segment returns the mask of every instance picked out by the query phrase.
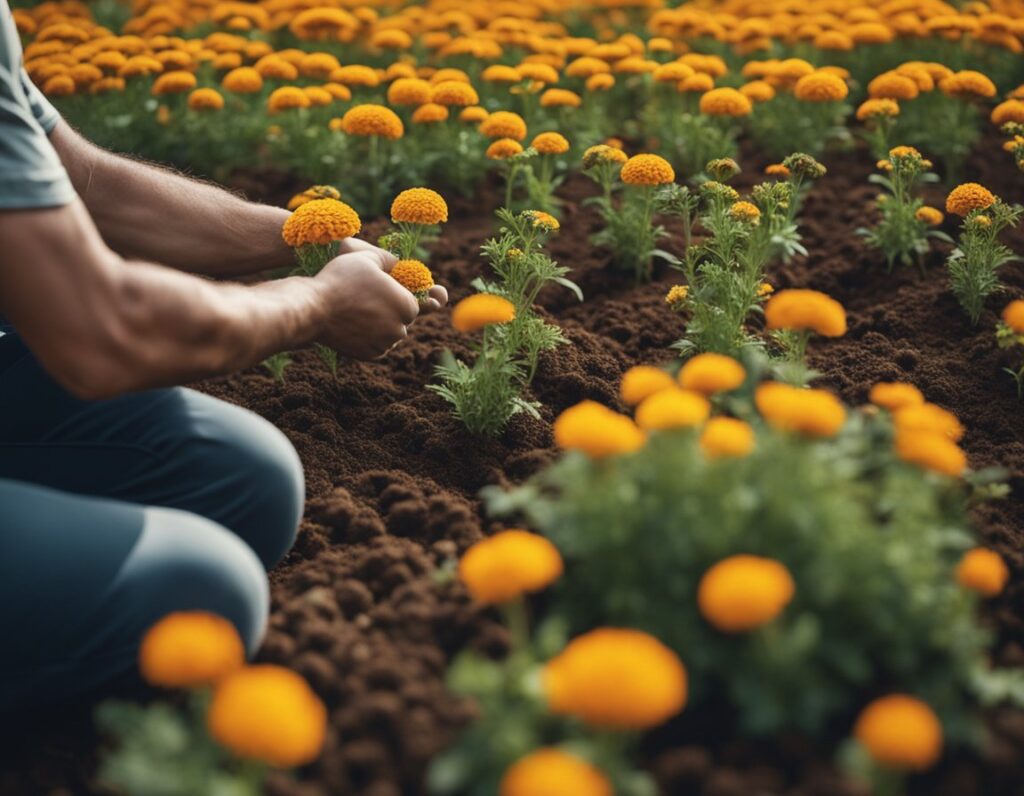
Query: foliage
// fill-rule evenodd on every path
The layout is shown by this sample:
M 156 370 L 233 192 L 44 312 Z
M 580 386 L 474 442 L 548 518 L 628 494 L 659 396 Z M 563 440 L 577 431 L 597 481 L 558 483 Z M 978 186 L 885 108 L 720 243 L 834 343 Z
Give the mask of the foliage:
M 1015 226 L 1024 210 L 1020 205 L 1011 205 L 998 201 L 987 209 L 974 209 L 964 218 L 957 246 L 950 255 L 947 261 L 951 289 L 972 322 L 976 325 L 979 320 L 987 297 L 1003 289 L 997 272 L 1004 265 L 1019 259 L 1010 249 L 998 240 L 999 234 L 1006 228 Z

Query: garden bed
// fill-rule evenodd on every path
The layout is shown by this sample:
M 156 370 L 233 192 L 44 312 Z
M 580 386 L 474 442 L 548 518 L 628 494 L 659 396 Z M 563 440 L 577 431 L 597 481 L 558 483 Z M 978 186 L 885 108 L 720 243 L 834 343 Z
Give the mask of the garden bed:
M 409 340 L 380 362 L 343 364 L 335 380 L 312 353 L 299 353 L 282 386 L 260 368 L 199 386 L 202 390 L 253 410 L 279 426 L 294 443 L 306 467 L 308 502 L 298 544 L 273 575 L 271 627 L 259 658 L 291 667 L 307 678 L 330 709 L 328 741 L 320 761 L 300 773 L 301 786 L 274 781 L 273 792 L 312 796 L 347 793 L 386 796 L 421 793 L 428 764 L 473 716 L 473 706 L 445 689 L 445 669 L 453 654 L 469 646 L 498 657 L 509 641 L 502 623 L 445 573 L 460 552 L 500 526 L 484 515 L 477 494 L 484 485 L 518 483 L 556 456 L 550 425 L 559 412 L 586 398 L 617 406 L 619 378 L 630 365 L 668 361 L 683 324 L 663 299 L 678 274 L 660 267 L 651 283 L 639 286 L 605 268 L 606 257 L 587 243 L 599 221 L 580 201 L 594 190 L 589 180 L 574 174 L 560 192 L 566 202 L 561 229 L 548 245 L 552 257 L 568 267 L 587 298 L 579 305 L 566 290 L 542 294 L 540 302 L 574 343 L 544 355 L 532 388 L 544 419 L 517 416 L 500 438 L 484 441 L 467 433 L 441 398 L 424 389 L 444 348 L 466 355 L 466 342 L 443 313 L 418 319 Z M 860 404 L 875 381 L 911 381 L 932 401 L 955 412 L 968 428 L 963 443 L 972 467 L 1003 466 L 1011 470 L 1009 498 L 987 504 L 974 515 L 982 541 L 1003 555 L 1015 576 L 985 615 L 998 634 L 994 656 L 1001 664 L 1024 665 L 1024 498 L 1024 426 L 1020 402 L 991 336 L 995 314 L 1007 297 L 992 301 L 980 325 L 971 327 L 948 289 L 941 250 L 931 252 L 924 272 L 905 267 L 886 274 L 885 261 L 853 233 L 871 213 L 870 156 L 861 152 L 826 156 L 829 173 L 813 188 L 803 211 L 802 235 L 810 254 L 769 272 L 774 287 L 809 287 L 825 291 L 847 307 L 849 334 L 812 344 L 809 363 L 824 374 L 819 383 Z M 826 750 L 803 737 L 779 738 L 763 743 L 731 741 L 729 717 L 717 712 L 687 710 L 644 742 L 645 759 L 666 793 L 718 796 L 761 793 L 839 794 L 863 792 L 841 781 Z M 86 706 L 26 717 L 2 748 L 0 794 L 89 793 L 96 743 Z M 1024 762 L 1024 715 L 1006 711 L 989 715 L 992 736 L 983 758 L 954 753 L 915 786 L 919 793 L 960 795 L 1018 793 Z M 478 247 L 492 233 L 499 192 L 493 183 L 471 200 L 449 197 L 451 216 L 429 262 L 437 281 L 448 286 L 454 301 L 464 297 L 483 266 Z M 1021 198 L 1020 176 L 998 159 L 973 158 L 971 176 L 1010 202 Z M 1024 267 L 1014 263 L 1001 272 L 1013 298 L 1024 294 Z M 748 152 L 736 188 L 748 188 L 764 165 Z M 267 180 L 258 198 L 282 203 L 288 195 Z M 1006 236 L 1011 249 L 1024 251 L 1024 229 Z M 371 239 L 385 227 L 372 221 L 366 231 Z M 999 141 L 991 135 L 983 151 L 996 151 Z

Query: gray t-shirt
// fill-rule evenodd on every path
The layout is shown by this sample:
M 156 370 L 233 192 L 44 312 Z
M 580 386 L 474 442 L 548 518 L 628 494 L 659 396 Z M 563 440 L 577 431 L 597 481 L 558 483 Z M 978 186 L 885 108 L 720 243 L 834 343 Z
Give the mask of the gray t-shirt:
M 31 82 L 23 68 L 19 35 L 7 0 L 0 0 L 0 209 L 25 209 L 63 206 L 73 200 L 76 195 L 66 172 L 48 137 L 60 118 L 57 111 Z

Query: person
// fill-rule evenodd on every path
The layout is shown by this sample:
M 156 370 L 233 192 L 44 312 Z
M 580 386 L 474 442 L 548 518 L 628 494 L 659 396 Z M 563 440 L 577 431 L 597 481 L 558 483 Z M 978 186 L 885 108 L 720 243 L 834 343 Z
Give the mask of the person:
M 286 210 L 248 203 L 222 189 L 102 150 L 78 136 L 24 74 L 19 37 L 7 0 L 0 0 L 0 681 L 0 710 L 79 695 L 134 667 L 139 640 L 151 623 L 174 610 L 207 610 L 231 619 L 252 654 L 260 643 L 268 611 L 267 571 L 290 550 L 302 513 L 305 486 L 298 456 L 281 431 L 248 411 L 178 385 L 251 367 L 274 353 L 323 342 L 344 356 L 364 360 L 381 356 L 405 337 L 421 305 L 386 273 L 396 260 L 387 252 L 354 238 L 342 242 L 342 253 L 317 275 L 243 284 L 235 280 L 293 264 L 293 254 L 280 237 Z M 447 300 L 440 286 L 422 306 L 438 310 Z

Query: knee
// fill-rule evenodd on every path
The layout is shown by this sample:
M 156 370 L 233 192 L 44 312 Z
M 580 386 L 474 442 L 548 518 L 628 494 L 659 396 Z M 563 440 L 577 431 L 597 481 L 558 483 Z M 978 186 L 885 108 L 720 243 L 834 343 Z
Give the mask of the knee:
M 131 557 L 131 568 L 137 590 L 136 595 L 148 616 L 146 626 L 167 614 L 177 611 L 206 611 L 222 616 L 232 622 L 238 631 L 249 654 L 254 654 L 262 641 L 269 611 L 269 587 L 263 566 L 251 548 L 229 531 L 213 522 L 189 513 L 172 510 L 147 510 L 146 529 Z

